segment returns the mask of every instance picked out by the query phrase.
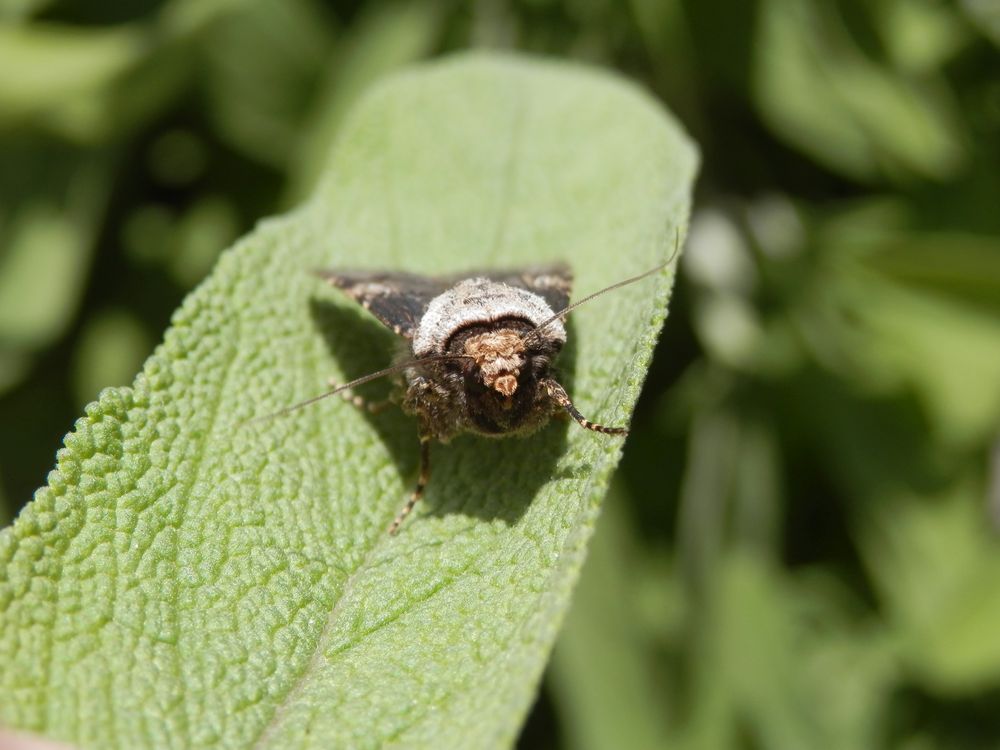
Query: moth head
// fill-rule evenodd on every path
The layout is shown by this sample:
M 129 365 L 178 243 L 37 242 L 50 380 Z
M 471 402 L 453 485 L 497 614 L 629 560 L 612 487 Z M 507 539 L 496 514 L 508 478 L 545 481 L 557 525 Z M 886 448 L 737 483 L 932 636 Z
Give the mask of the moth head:
M 519 377 L 525 362 L 526 349 L 523 335 L 513 329 L 501 328 L 480 333 L 470 337 L 464 343 L 464 353 L 472 358 L 483 384 L 505 398 L 510 398 L 517 390 Z

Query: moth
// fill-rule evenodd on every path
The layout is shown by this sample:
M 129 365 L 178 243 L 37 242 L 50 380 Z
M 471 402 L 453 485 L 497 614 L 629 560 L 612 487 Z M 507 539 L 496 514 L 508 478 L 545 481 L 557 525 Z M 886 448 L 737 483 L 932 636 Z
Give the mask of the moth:
M 401 353 L 392 366 L 333 387 L 324 393 L 265 417 L 282 415 L 338 393 L 347 396 L 356 406 L 376 411 L 384 404 L 370 404 L 350 391 L 357 386 L 388 375 L 401 375 L 401 409 L 417 419 L 420 448 L 420 465 L 416 487 L 387 530 L 394 535 L 422 497 L 430 477 L 430 446 L 433 441 L 444 443 L 465 431 L 493 438 L 532 433 L 555 416 L 564 412 L 586 430 L 611 435 L 625 435 L 628 428 L 599 425 L 582 416 L 561 384 L 553 363 L 568 339 L 564 319 L 573 309 L 607 292 L 638 281 L 667 267 L 674 255 L 668 261 L 640 275 L 620 281 L 571 304 L 572 272 L 565 263 L 532 268 L 474 272 L 445 276 L 427 276 L 398 272 L 335 270 L 317 270 L 315 275 L 342 291 L 400 337 Z

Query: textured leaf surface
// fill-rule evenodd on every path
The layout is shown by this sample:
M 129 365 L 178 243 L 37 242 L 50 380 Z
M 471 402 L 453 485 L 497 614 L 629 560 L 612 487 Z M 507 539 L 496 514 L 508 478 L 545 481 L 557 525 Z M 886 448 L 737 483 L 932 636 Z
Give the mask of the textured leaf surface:
M 696 156 L 685 137 L 647 96 L 609 76 L 559 64 L 477 55 L 454 59 L 396 76 L 372 92 L 348 121 L 321 188 L 306 207 L 283 219 L 269 221 L 225 254 L 210 278 L 186 301 L 132 389 L 107 390 L 67 438 L 55 472 L 0 542 L 0 723 L 94 747 L 370 747 L 495 747 L 510 744 L 528 708 L 563 613 L 621 442 L 556 422 L 530 438 L 495 441 L 464 437 L 434 451 L 435 472 L 426 501 L 395 538 L 384 533 L 413 480 L 416 461 L 415 425 L 397 412 L 368 418 L 335 398 L 285 419 L 243 427 L 240 422 L 316 393 L 329 377 L 353 377 L 389 361 L 392 339 L 374 321 L 307 273 L 316 266 L 383 266 L 429 273 L 566 258 L 577 272 L 577 297 L 668 258 L 686 218 Z M 665 311 L 671 272 L 611 294 L 575 314 L 562 365 L 581 411 L 608 424 L 627 421 Z

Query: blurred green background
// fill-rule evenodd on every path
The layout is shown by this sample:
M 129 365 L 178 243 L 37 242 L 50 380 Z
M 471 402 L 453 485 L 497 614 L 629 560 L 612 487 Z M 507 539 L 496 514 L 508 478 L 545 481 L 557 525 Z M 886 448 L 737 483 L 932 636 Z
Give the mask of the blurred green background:
M 484 0 L 472 3 L 291 0 L 0 0 L 0 521 L 7 523 L 43 482 L 63 434 L 102 387 L 129 383 L 183 297 L 210 269 L 219 251 L 263 217 L 287 209 L 307 195 L 346 110 L 371 81 L 405 63 L 472 46 L 512 48 L 612 67 L 647 86 L 675 112 L 701 146 L 704 160 L 691 232 L 669 318 L 577 596 L 539 699 L 519 741 L 523 748 L 1000 748 L 1000 102 L 1000 5 L 994 0 L 629 0 Z

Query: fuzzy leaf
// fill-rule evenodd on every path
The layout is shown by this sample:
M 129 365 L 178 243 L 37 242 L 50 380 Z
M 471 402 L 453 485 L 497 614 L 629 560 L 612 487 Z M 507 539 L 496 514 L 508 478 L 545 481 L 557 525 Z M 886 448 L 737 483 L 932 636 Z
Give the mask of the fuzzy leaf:
M 433 272 L 566 258 L 577 272 L 577 297 L 665 260 L 686 220 L 696 157 L 688 140 L 649 97 L 610 76 L 565 64 L 471 54 L 397 75 L 371 92 L 347 122 L 320 189 L 305 208 L 262 225 L 223 256 L 212 275 L 188 298 L 132 388 L 106 390 L 68 437 L 48 484 L 0 539 L 0 724 L 92 747 L 500 747 L 510 745 L 529 706 L 569 598 L 621 442 L 558 421 L 529 438 L 492 441 L 466 436 L 434 451 L 434 474 L 426 500 L 395 538 L 385 532 L 414 478 L 417 449 L 414 423 L 396 412 L 368 418 L 337 398 L 285 418 L 243 427 L 240 423 L 323 390 L 326 379 L 352 377 L 389 361 L 392 337 L 346 299 L 309 275 L 314 266 L 363 266 Z M 628 421 L 664 314 L 672 275 L 666 272 L 586 306 L 572 317 L 572 345 L 560 361 L 579 407 L 588 417 L 612 424 Z

